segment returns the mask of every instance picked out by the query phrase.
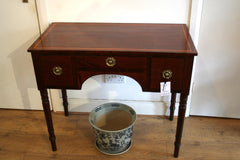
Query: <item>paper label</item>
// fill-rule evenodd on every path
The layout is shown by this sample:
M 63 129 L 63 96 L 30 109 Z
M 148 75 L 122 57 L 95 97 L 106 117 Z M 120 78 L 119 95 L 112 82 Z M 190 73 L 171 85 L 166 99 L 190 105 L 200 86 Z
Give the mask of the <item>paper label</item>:
M 161 96 L 167 96 L 171 94 L 171 82 L 160 82 L 160 92 Z

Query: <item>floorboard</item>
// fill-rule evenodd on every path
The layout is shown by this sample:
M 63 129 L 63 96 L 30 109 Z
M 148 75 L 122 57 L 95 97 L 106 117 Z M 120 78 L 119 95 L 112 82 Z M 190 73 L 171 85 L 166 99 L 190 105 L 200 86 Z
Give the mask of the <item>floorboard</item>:
M 162 159 L 166 160 L 175 159 L 173 156 L 176 122 L 177 116 L 174 121 L 169 121 L 167 117 L 139 115 L 134 126 L 133 141 L 132 145 L 129 151 L 121 155 L 115 156 L 110 156 L 102 154 L 96 149 L 94 136 L 90 125 L 88 121 L 88 114 L 70 114 L 69 118 L 60 113 L 52 113 L 58 150 L 52 153 L 43 112 L 44 111 L 5 110 L 0 108 L 0 160 L 80 160 L 103 160 L 113 159 L 143 160 L 155 160 Z M 182 144 L 178 160 L 229 160 L 240 160 L 240 120 L 236 119 L 229 119 L 198 117 L 188 117 L 185 121 Z

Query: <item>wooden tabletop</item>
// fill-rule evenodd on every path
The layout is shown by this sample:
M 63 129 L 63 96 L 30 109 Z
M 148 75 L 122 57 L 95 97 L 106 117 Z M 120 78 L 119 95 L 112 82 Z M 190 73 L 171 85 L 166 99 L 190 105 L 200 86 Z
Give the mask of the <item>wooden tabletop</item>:
M 173 53 L 177 53 L 191 55 L 197 55 L 197 52 L 194 46 L 185 24 L 146 24 L 124 23 L 52 23 L 48 28 L 34 43 L 29 49 L 30 52 L 37 51 L 106 51 L 136 52 Z

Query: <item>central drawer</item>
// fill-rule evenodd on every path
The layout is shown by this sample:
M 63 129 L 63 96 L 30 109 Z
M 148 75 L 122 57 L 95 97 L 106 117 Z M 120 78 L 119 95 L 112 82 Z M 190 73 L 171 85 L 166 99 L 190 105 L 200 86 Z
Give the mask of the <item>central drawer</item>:
M 135 72 L 133 73 L 145 72 L 146 68 L 146 58 L 144 57 L 129 57 L 111 56 L 80 56 L 75 58 L 75 64 L 77 71 L 101 71 L 106 72 L 104 71 L 117 72 Z
M 136 80 L 141 85 L 143 90 L 146 90 L 147 86 L 147 61 L 145 57 L 131 57 L 111 56 L 78 56 L 74 58 L 74 64 L 76 73 L 77 72 L 78 76 L 78 80 L 77 80 L 79 88 L 81 88 L 81 86 L 84 82 L 86 80 L 92 76 L 96 75 L 107 74 L 117 74 L 127 76 L 132 78 Z

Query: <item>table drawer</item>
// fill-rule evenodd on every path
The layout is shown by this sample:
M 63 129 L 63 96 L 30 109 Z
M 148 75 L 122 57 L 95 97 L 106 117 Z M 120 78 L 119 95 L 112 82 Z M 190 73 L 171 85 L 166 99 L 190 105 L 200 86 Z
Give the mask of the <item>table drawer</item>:
M 71 56 L 58 56 L 49 55 L 45 56 L 41 56 L 41 69 L 44 83 L 46 86 L 55 87 L 66 87 L 73 86 L 73 78 L 71 60 Z
M 75 64 L 77 68 L 78 71 L 104 71 L 123 72 L 132 72 L 136 73 L 139 72 L 144 72 L 146 69 L 146 58 L 144 57 L 132 57 L 108 56 L 80 56 L 75 59 Z
M 160 90 L 160 82 L 169 81 L 171 81 L 171 86 L 172 90 L 179 91 L 181 90 L 183 78 L 184 64 L 184 58 L 152 58 L 151 73 L 151 89 L 158 91 Z M 165 73 L 167 75 L 162 75 Z

